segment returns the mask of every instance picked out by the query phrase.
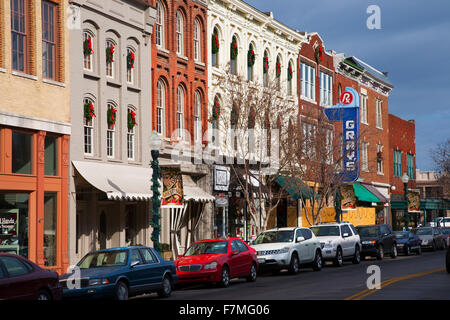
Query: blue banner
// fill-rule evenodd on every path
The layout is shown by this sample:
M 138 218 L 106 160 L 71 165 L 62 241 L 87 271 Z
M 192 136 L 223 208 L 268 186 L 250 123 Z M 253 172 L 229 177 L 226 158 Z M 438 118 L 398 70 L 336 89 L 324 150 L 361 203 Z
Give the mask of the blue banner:
M 350 87 L 346 87 L 346 91 L 340 96 L 340 103 L 334 106 L 324 109 L 325 114 L 330 122 L 342 121 L 343 131 L 343 143 L 342 147 L 343 163 L 343 169 L 340 174 L 342 182 L 354 182 L 359 178 L 360 172 L 359 139 L 359 96 L 356 90 Z

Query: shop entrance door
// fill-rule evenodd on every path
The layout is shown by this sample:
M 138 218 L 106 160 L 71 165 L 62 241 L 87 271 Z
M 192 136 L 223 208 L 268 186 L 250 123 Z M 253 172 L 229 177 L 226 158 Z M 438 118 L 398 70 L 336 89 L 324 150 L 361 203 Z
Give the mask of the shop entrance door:
M 277 228 L 280 228 L 287 227 L 287 200 L 285 199 L 280 199 L 280 201 L 277 207 Z

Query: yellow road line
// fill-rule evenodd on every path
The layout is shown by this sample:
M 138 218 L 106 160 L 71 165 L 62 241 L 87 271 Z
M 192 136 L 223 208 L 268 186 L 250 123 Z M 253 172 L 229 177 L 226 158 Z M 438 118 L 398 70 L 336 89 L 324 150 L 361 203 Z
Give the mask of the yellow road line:
M 441 272 L 445 270 L 445 268 L 439 268 L 441 269 L 436 269 L 418 273 L 408 275 L 386 280 L 380 283 L 381 289 L 367 289 L 357 293 L 345 299 L 346 300 L 360 300 L 382 289 L 387 286 L 397 282 L 414 278 L 423 276 L 434 273 Z

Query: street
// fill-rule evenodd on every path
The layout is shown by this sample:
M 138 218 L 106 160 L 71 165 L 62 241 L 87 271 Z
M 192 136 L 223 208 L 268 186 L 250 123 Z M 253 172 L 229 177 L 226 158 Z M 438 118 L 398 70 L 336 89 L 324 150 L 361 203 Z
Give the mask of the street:
M 401 255 L 395 259 L 387 258 L 381 261 L 374 259 L 363 261 L 358 265 L 354 265 L 350 262 L 345 262 L 343 267 L 337 268 L 328 264 L 319 272 L 314 272 L 311 268 L 305 267 L 296 275 L 290 275 L 286 272 L 282 272 L 277 276 L 269 274 L 260 275 L 255 283 L 248 283 L 244 280 L 233 280 L 229 288 L 217 288 L 210 285 L 199 285 L 183 287 L 173 292 L 171 299 L 180 300 L 290 300 L 343 300 L 360 299 L 364 300 L 401 299 L 413 300 L 434 299 L 450 299 L 450 276 L 445 270 L 445 250 L 435 252 L 425 252 L 420 256 L 413 255 L 406 257 Z M 369 276 L 366 269 L 371 265 L 379 265 L 381 272 L 381 290 L 368 290 L 366 283 Z M 134 299 L 154 299 L 157 295 L 144 295 Z

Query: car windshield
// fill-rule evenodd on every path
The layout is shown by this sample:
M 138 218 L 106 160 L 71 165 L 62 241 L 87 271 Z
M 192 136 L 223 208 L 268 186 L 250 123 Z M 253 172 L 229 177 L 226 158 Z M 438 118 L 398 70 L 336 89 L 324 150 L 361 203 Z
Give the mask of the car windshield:
M 208 254 L 226 254 L 228 249 L 228 241 L 207 241 L 209 242 L 204 242 L 194 243 L 187 251 L 184 256 L 190 256 Z
M 417 235 L 432 235 L 432 229 L 430 228 L 419 228 L 421 229 L 416 229 L 415 232 Z
M 124 250 L 115 250 L 117 251 L 112 251 L 98 252 L 90 253 L 83 258 L 77 265 L 80 269 L 85 269 L 105 267 L 123 266 L 127 265 L 128 259 L 128 251 Z
M 396 232 L 395 235 L 396 238 L 399 239 L 405 239 L 409 237 L 409 236 L 408 232 Z
M 255 244 L 278 243 L 283 243 L 292 242 L 294 238 L 294 232 L 292 231 L 267 231 L 269 232 L 264 232 L 259 235 L 255 241 Z
M 365 237 L 374 237 L 379 235 L 378 228 L 376 227 L 357 227 L 357 230 L 360 236 Z
M 324 236 L 339 236 L 340 234 L 339 227 L 337 226 L 319 226 L 317 227 L 311 227 L 310 229 L 317 237 Z

